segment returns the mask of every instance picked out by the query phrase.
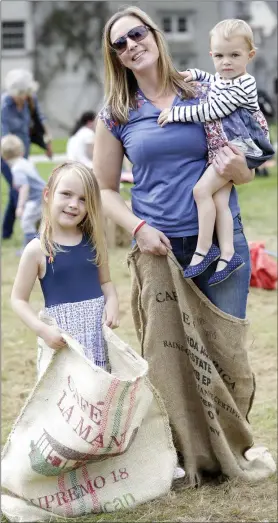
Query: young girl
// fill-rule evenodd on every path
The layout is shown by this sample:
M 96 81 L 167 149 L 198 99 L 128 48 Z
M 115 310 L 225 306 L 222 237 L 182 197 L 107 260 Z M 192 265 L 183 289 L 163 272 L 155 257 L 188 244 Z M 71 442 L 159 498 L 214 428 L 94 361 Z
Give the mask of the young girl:
M 29 243 L 22 254 L 11 297 L 12 307 L 26 325 L 45 341 L 47 345 L 53 349 L 58 349 L 66 346 L 60 331 L 65 330 L 83 345 L 87 357 L 101 367 L 106 367 L 104 343 L 102 333 L 102 320 L 111 328 L 118 327 L 118 301 L 116 291 L 110 279 L 102 218 L 100 194 L 99 188 L 92 170 L 77 162 L 67 162 L 55 168 L 43 193 L 43 213 L 40 230 L 40 236 Z M 47 325 L 38 318 L 29 304 L 29 297 L 38 276 L 44 297 L 46 314 L 56 320 L 58 327 Z
M 189 70 L 184 80 L 189 81 L 195 80 L 209 82 L 210 88 L 207 100 L 199 105 L 174 106 L 161 112 L 158 122 L 162 127 L 168 123 L 179 122 L 205 122 L 205 130 L 213 149 L 209 149 L 208 161 L 210 165 L 193 189 L 198 212 L 199 232 L 196 250 L 189 265 L 184 272 L 185 278 L 193 278 L 205 271 L 210 264 L 219 259 L 216 271 L 208 281 L 209 285 L 215 285 L 225 280 L 235 271 L 245 264 L 240 255 L 234 252 L 233 237 L 233 219 L 229 206 L 229 202 L 232 183 L 227 183 L 225 179 L 218 174 L 215 156 L 219 149 L 229 142 L 230 147 L 235 146 L 245 154 L 249 169 L 257 167 L 273 156 L 274 151 L 269 141 L 267 123 L 259 108 L 255 79 L 246 72 L 246 65 L 256 55 L 252 31 L 248 24 L 242 20 L 230 19 L 218 23 L 210 33 L 211 54 L 216 71 L 215 76 L 197 69 Z M 220 249 L 212 243 L 215 222 Z M 233 152 L 238 153 L 237 148 Z

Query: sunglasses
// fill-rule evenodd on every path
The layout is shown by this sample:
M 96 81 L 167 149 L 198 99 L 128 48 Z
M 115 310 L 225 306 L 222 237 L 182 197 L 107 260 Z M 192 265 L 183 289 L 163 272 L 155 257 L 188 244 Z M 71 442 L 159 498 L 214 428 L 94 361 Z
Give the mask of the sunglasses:
M 119 54 L 121 54 L 126 51 L 127 47 L 127 38 L 128 38 L 137 43 L 141 41 L 146 38 L 149 32 L 150 28 L 144 25 L 143 25 L 132 28 L 132 29 L 127 33 L 118 39 L 113 43 L 112 42 L 111 47 Z

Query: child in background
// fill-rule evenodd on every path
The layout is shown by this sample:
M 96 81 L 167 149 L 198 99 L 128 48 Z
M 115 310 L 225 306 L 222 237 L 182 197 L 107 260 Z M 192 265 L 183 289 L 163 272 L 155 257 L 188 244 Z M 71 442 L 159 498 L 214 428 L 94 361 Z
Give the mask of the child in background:
M 238 148 L 245 154 L 249 169 L 257 167 L 273 156 L 274 151 L 269 141 L 267 124 L 258 104 L 255 78 L 246 72 L 246 65 L 256 55 L 252 31 L 246 21 L 231 19 L 218 23 L 210 33 L 211 54 L 216 71 L 215 75 L 196 69 L 188 70 L 185 81 L 195 80 L 209 82 L 210 88 L 207 101 L 198 105 L 176 106 L 162 111 L 157 121 L 162 127 L 168 123 L 179 122 L 204 122 L 209 144 L 213 143 L 208 156 L 209 166 L 193 189 L 198 212 L 199 232 L 196 250 L 189 265 L 184 272 L 184 278 L 193 278 L 204 272 L 211 263 L 218 259 L 216 271 L 209 280 L 209 285 L 215 285 L 225 280 L 235 271 L 245 264 L 240 255 L 234 252 L 233 237 L 233 219 L 229 206 L 229 201 L 232 184 L 218 174 L 215 156 L 219 149 L 228 143 L 230 147 L 236 146 L 234 150 L 235 154 L 239 153 Z M 212 243 L 215 224 L 220 249 Z
M 76 123 L 73 129 L 70 137 L 67 143 L 66 152 L 67 160 L 76 161 L 83 163 L 88 167 L 92 168 L 93 149 L 94 141 L 94 131 L 96 123 L 96 113 L 92 111 L 87 111 L 81 114 L 79 119 Z
M 23 243 L 24 247 L 34 238 L 37 232 L 37 225 L 41 217 L 42 201 L 42 194 L 45 186 L 45 182 L 40 176 L 32 162 L 24 157 L 24 145 L 21 139 L 15 135 L 9 134 L 2 138 L 1 143 L 1 152 L 2 156 L 9 166 L 11 170 L 13 187 L 19 192 L 18 197 L 16 211 L 16 217 L 20 219 L 21 228 L 24 236 Z
M 102 321 L 111 328 L 118 327 L 118 301 L 116 291 L 110 277 L 108 265 L 99 188 L 92 170 L 77 162 L 67 162 L 55 168 L 44 191 L 43 198 L 43 212 L 40 230 L 40 237 L 32 240 L 24 250 L 18 269 L 11 296 L 12 307 L 26 325 L 45 341 L 47 345 L 53 349 L 62 348 L 65 344 L 60 330 L 66 331 L 84 346 L 86 356 L 97 365 L 105 368 L 106 364 L 104 342 L 102 334 Z M 29 304 L 30 294 L 38 277 L 44 297 L 46 314 L 56 320 L 58 327 L 50 326 L 39 320 Z

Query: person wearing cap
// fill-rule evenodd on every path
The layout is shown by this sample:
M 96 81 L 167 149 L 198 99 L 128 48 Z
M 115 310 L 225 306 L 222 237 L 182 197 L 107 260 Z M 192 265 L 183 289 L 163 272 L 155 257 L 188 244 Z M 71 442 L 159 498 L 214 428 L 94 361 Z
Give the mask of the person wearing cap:
M 30 131 L 32 123 L 32 111 L 35 110 L 39 120 L 46 131 L 43 138 L 46 145 L 46 153 L 48 157 L 52 158 L 51 137 L 47 130 L 44 117 L 40 110 L 36 94 L 39 86 L 37 82 L 34 81 L 32 73 L 23 69 L 13 69 L 7 73 L 4 82 L 4 91 L 1 97 L 1 137 L 12 134 L 21 139 L 24 145 L 24 157 L 28 158 L 31 144 Z M 10 169 L 7 163 L 1 157 L 1 171 L 9 186 L 9 198 L 7 206 L 5 210 L 2 228 L 2 238 L 7 239 L 12 236 L 15 219 L 15 214 L 17 203 L 18 191 L 12 186 L 12 177 Z

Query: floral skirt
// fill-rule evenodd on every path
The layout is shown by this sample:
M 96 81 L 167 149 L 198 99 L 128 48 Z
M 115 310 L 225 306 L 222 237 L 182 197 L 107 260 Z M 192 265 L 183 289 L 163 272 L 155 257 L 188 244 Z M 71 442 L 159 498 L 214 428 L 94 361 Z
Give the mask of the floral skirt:
M 86 357 L 92 361 L 97 365 L 106 368 L 106 356 L 105 345 L 102 332 L 102 320 L 104 308 L 104 296 L 89 300 L 79 302 L 59 304 L 45 308 L 46 314 L 54 318 L 61 329 L 67 332 L 81 344 L 84 348 Z

